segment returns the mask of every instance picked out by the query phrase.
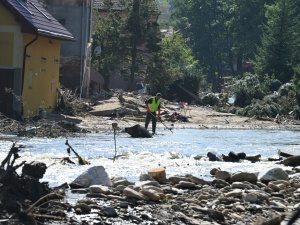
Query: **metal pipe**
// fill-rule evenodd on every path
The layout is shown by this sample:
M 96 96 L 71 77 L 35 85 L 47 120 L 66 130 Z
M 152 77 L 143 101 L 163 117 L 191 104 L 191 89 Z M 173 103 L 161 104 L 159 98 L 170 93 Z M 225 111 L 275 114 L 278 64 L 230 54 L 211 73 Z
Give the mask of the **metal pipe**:
M 27 47 L 28 47 L 34 42 L 38 39 L 38 34 L 36 34 L 36 37 L 28 43 L 25 45 L 23 55 L 22 77 L 21 84 L 21 91 L 20 95 L 22 95 L 19 97 L 23 96 L 24 83 L 25 73 L 26 57 L 27 51 Z M 23 107 L 23 103 L 21 100 L 21 116 L 23 117 L 24 110 Z

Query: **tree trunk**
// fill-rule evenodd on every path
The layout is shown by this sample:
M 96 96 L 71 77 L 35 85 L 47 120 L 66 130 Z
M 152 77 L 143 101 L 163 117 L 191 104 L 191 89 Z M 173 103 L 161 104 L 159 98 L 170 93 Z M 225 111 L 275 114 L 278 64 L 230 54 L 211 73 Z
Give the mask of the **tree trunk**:
M 137 67 L 136 63 L 137 53 L 137 48 L 135 44 L 134 44 L 132 49 L 131 62 L 130 70 L 129 85 L 129 91 L 133 91 L 135 88 L 135 79 L 136 65 Z

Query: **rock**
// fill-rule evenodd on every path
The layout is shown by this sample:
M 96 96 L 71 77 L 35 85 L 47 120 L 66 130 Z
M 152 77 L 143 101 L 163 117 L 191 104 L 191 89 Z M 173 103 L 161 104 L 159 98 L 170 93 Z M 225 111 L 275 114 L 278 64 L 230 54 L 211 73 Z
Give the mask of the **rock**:
M 77 203 L 74 207 L 75 211 L 79 213 L 77 214 L 89 214 L 91 211 L 91 207 L 89 205 L 82 203 L 78 204 Z M 76 210 L 79 209 L 78 211 Z
M 226 198 L 227 197 L 235 197 L 233 198 L 240 197 L 238 198 L 242 197 L 243 193 L 243 191 L 239 189 L 236 189 L 232 191 L 224 194 Z
M 221 161 L 223 160 L 219 158 L 215 153 L 209 152 L 208 151 L 207 156 L 209 159 L 209 161 Z
M 71 188 L 74 184 L 74 186 L 79 185 L 87 188 L 91 186 L 92 185 L 99 185 L 112 186 L 112 183 L 105 170 L 103 166 L 95 166 L 88 169 L 88 170 L 83 173 L 72 182 L 70 184 Z
M 183 189 L 195 189 L 196 187 L 196 185 L 194 183 L 185 181 L 180 181 L 179 184 L 175 185 L 176 188 Z
M 129 205 L 127 201 L 121 201 L 119 205 L 121 209 L 122 208 L 128 208 L 128 204 Z
M 243 189 L 251 189 L 252 187 L 252 186 L 246 183 L 242 182 L 235 182 L 233 183 L 232 184 L 232 188 Z
M 258 155 L 250 156 L 246 156 L 245 159 L 252 162 L 253 163 L 260 161 L 261 156 L 259 153 Z
M 133 187 L 132 189 L 136 190 L 137 191 L 141 190 L 141 188 L 142 190 L 144 186 L 150 186 L 159 187 L 159 188 L 161 187 L 159 183 L 156 181 L 139 181 L 141 182 L 136 182 Z
M 217 188 L 223 188 L 224 187 L 229 186 L 229 182 L 228 184 L 226 181 L 219 179 L 215 179 L 212 183 L 212 185 L 216 187 Z
M 144 188 L 142 189 L 147 190 L 153 190 L 157 192 L 158 193 L 162 193 L 163 194 L 164 193 L 163 189 L 158 187 L 149 185 L 146 185 L 142 187 Z
M 113 207 L 104 207 L 101 211 L 104 215 L 105 216 L 110 217 L 114 217 L 118 216 L 117 212 L 116 211 Z
M 116 191 L 118 191 L 122 193 L 123 191 L 126 187 L 125 185 L 119 185 L 115 187 Z
M 196 184 L 197 185 L 209 185 L 209 182 L 204 180 L 204 179 L 199 178 L 189 174 L 188 174 L 184 177 L 188 178 L 188 180 Z
M 141 200 L 149 200 L 149 198 L 141 193 L 132 189 L 128 187 L 123 190 L 123 195 L 127 198 L 133 198 Z
M 231 177 L 231 174 L 229 172 L 225 171 L 218 171 L 215 173 L 215 177 L 218 179 L 221 179 L 227 181 L 229 181 Z
M 180 181 L 184 181 L 188 182 L 190 180 L 188 178 L 180 176 L 172 176 L 167 179 L 174 184 L 178 184 Z
M 146 128 L 141 126 L 142 125 L 136 124 L 138 125 L 135 125 L 131 127 L 127 127 L 125 128 L 125 132 L 131 135 L 131 137 L 138 138 L 151 138 L 152 136 Z
M 90 192 L 93 193 L 101 193 L 106 195 L 111 194 L 114 192 L 109 188 L 107 186 L 99 185 L 91 185 L 89 188 Z
M 261 182 L 266 183 L 271 182 L 269 181 L 284 180 L 288 180 L 288 175 L 283 169 L 279 168 L 272 168 L 272 169 L 260 172 L 259 174 L 259 178 Z
M 111 180 L 112 183 L 114 187 L 121 185 L 127 186 L 131 184 L 130 183 L 126 178 L 120 177 L 113 177 Z
M 230 181 L 232 182 L 236 182 L 236 181 L 240 182 L 247 181 L 252 183 L 256 183 L 258 179 L 256 174 L 252 173 L 244 172 L 238 172 L 240 173 L 236 173 L 232 175 Z
M 283 160 L 283 164 L 286 166 L 290 166 L 295 167 L 300 166 L 300 155 L 296 155 L 298 156 L 292 156 L 287 158 Z
M 213 210 L 211 209 L 209 210 L 208 211 L 208 215 L 214 220 L 219 221 L 223 221 L 221 222 L 225 221 L 224 215 L 222 214 L 223 213 L 217 210 Z
M 148 174 L 141 174 L 139 178 L 140 181 L 149 181 L 150 180 L 151 181 L 155 181 L 155 179 Z
M 254 193 L 248 193 L 244 196 L 244 200 L 251 203 L 257 203 L 258 199 L 258 196 Z
M 142 189 L 144 190 L 140 190 L 140 194 L 141 193 L 146 196 L 152 201 L 159 201 L 160 199 L 160 195 L 155 191 L 150 189 L 146 190 Z
M 212 169 L 211 169 L 210 173 L 212 176 L 216 176 L 215 175 L 217 171 L 221 171 L 221 169 L 219 168 L 214 168 Z

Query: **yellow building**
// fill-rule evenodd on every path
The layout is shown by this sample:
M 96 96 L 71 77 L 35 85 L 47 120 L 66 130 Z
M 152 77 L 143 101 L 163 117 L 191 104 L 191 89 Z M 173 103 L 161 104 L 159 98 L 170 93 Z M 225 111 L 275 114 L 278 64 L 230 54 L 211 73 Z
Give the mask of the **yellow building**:
M 42 108 L 49 112 L 57 106 L 59 81 L 60 47 L 62 41 L 70 41 L 75 40 L 72 34 L 55 19 L 40 5 L 38 0 L 0 0 L 0 112 L 10 117 L 15 118 L 25 117 L 26 118 L 37 115 Z

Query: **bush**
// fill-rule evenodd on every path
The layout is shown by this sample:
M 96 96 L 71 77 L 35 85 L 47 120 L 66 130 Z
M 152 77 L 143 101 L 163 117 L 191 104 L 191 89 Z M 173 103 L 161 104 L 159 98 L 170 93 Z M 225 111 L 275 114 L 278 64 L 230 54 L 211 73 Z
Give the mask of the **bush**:
M 262 105 L 258 103 L 252 104 L 244 108 L 239 110 L 237 114 L 243 116 L 251 117 L 264 118 L 264 117 L 275 118 L 278 113 L 280 113 L 280 107 L 275 103 L 273 102 L 269 104 L 264 104 Z
M 293 87 L 291 83 L 286 83 L 284 84 L 280 87 L 278 92 L 279 96 L 288 96 L 289 92 L 293 90 Z
M 236 99 L 234 105 L 240 107 L 244 107 L 251 104 L 252 99 L 263 99 L 264 96 L 270 92 L 269 86 L 270 87 L 269 81 L 264 83 L 259 81 L 259 77 L 256 75 L 254 75 L 247 73 L 243 79 L 236 81 L 236 82 L 233 86 L 233 91 L 236 95 Z
M 220 101 L 218 97 L 216 95 L 209 93 L 211 94 L 208 94 L 202 98 L 202 104 L 204 105 L 208 105 L 213 106 L 218 105 Z

